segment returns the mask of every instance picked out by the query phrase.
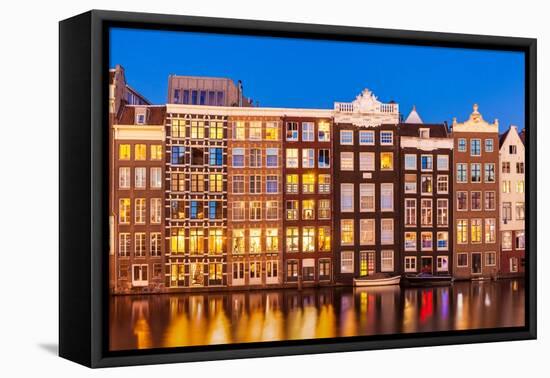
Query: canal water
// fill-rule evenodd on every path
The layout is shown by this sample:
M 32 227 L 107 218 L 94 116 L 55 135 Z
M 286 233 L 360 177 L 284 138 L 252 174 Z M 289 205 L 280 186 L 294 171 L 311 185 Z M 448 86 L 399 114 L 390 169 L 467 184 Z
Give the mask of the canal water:
M 286 340 L 438 331 L 523 326 L 525 319 L 525 293 L 523 280 L 501 280 L 482 282 L 456 282 L 450 287 L 416 288 L 402 288 L 395 286 L 368 288 L 326 288 L 297 290 L 263 290 L 236 292 L 147 295 L 137 296 L 115 296 L 110 299 L 110 350 L 121 350 Z

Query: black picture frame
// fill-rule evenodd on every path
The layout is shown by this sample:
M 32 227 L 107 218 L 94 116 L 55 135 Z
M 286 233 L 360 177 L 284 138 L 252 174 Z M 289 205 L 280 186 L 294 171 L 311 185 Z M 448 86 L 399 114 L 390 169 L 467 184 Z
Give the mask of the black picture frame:
M 60 22 L 59 27 L 59 146 L 59 186 L 59 356 L 90 367 L 102 367 L 289 355 L 503 341 L 535 339 L 537 334 L 536 301 L 536 211 L 536 86 L 536 39 L 335 26 L 152 14 L 93 10 Z M 529 252 L 526 256 L 526 323 L 526 327 L 443 332 L 439 334 L 409 334 L 257 343 L 115 352 L 109 352 L 107 346 L 108 257 L 104 252 L 108 245 L 108 194 L 106 174 L 108 170 L 108 31 L 110 27 L 126 27 L 147 29 L 191 31 L 353 41 L 517 51 L 525 53 L 525 92 L 526 138 L 527 248 Z

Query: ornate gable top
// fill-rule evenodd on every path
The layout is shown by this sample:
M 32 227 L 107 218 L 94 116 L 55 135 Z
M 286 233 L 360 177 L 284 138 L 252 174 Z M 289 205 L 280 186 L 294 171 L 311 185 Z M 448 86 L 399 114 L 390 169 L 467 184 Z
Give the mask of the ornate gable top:
M 354 104 L 354 110 L 357 112 L 366 113 L 379 111 L 381 102 L 377 98 L 369 89 L 365 88 L 356 98 L 352 103 Z
M 498 119 L 495 119 L 494 123 L 491 124 L 484 120 L 479 110 L 478 104 L 473 104 L 473 111 L 470 115 L 468 120 L 463 123 L 458 123 L 456 117 L 453 118 L 453 122 L 452 126 L 453 132 L 457 131 L 470 132 L 498 132 Z

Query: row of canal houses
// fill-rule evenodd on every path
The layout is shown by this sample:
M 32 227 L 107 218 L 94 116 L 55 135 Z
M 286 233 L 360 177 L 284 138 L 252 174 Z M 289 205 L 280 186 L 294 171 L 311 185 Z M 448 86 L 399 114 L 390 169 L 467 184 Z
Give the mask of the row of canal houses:
M 252 106 L 252 100 L 243 97 L 241 82 L 237 87 L 228 79 L 170 76 L 168 105 L 152 105 L 127 84 L 122 66 L 111 70 L 110 137 L 110 285 L 112 293 L 156 292 L 236 288 L 297 287 L 352 284 L 353 279 L 381 274 L 395 275 L 425 272 L 435 275 L 451 275 L 456 279 L 487 279 L 523 275 L 525 252 L 525 168 L 524 135 L 513 126 L 500 136 L 498 122 L 489 123 L 483 119 L 476 104 L 465 122 L 454 120 L 450 128 L 445 124 L 425 124 L 414 108 L 403 121 L 397 102 L 382 103 L 367 89 L 350 102 L 336 102 L 333 109 L 272 108 Z M 223 103 L 231 93 L 232 104 Z

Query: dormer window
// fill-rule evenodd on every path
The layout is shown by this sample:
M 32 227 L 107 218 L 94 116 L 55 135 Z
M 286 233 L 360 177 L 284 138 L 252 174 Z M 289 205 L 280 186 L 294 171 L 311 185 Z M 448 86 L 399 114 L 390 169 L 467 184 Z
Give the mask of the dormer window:
M 420 129 L 419 131 L 419 135 L 421 139 L 428 139 L 430 136 L 429 129 Z
M 136 123 L 140 125 L 144 124 L 145 122 L 145 114 L 138 114 L 136 118 Z

